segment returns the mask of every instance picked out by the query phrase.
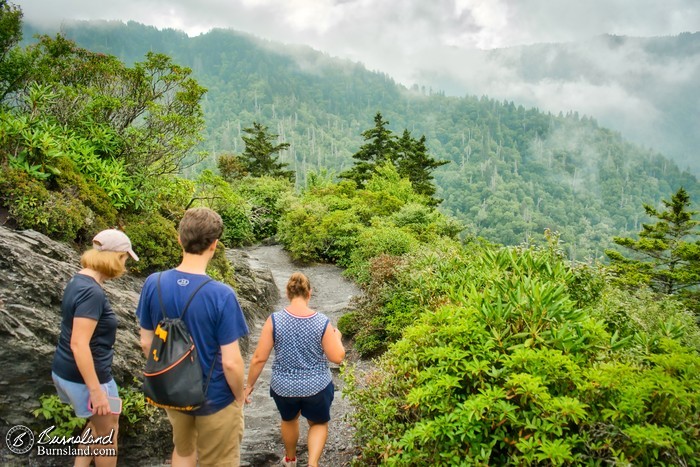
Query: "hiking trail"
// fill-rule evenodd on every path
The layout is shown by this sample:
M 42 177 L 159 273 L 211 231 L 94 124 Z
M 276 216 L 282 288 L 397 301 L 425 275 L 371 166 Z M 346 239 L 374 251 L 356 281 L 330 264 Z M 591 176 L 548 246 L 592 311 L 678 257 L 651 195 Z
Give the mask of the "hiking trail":
M 326 314 L 335 326 L 353 297 L 361 293 L 358 287 L 342 275 L 342 270 L 334 265 L 324 264 L 299 265 L 294 263 L 280 245 L 263 245 L 243 249 L 249 256 L 251 269 L 269 269 L 279 290 L 279 300 L 273 311 L 279 310 L 287 305 L 286 284 L 292 273 L 298 271 L 306 275 L 311 282 L 312 294 L 309 306 L 313 309 Z M 245 407 L 245 428 L 241 451 L 241 466 L 260 467 L 278 465 L 284 450 L 279 427 L 280 419 L 273 400 L 269 394 L 269 385 L 274 351 L 258 379 L 251 403 Z M 341 392 L 343 384 L 338 374 L 338 365 L 331 365 L 336 392 L 331 411 L 328 440 L 320 463 L 325 466 L 339 467 L 349 465 L 352 458 L 352 429 L 344 418 L 352 410 L 347 400 L 343 399 Z M 248 324 L 250 329 L 250 351 L 244 357 L 247 373 L 249 361 L 256 346 L 264 320 Z M 303 417 L 300 422 L 300 437 L 298 447 L 299 466 L 306 464 L 306 435 L 309 427 Z M 346 342 L 346 349 L 351 352 Z

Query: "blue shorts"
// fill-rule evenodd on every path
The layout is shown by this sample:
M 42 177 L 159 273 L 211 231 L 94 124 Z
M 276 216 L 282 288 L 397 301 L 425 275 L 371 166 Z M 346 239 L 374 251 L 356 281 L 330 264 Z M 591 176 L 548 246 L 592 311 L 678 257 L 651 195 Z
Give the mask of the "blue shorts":
M 88 408 L 89 400 L 89 389 L 85 384 L 69 381 L 58 376 L 56 373 L 52 372 L 52 377 L 60 400 L 65 403 L 70 404 L 73 408 L 76 416 L 80 418 L 88 418 L 94 415 Z M 101 385 L 102 389 L 106 391 L 107 396 L 115 397 L 119 397 L 118 388 L 113 378 L 108 382 Z
M 330 421 L 330 410 L 331 404 L 334 398 L 334 386 L 331 381 L 325 389 L 314 395 L 306 397 L 285 397 L 277 395 L 271 388 L 269 393 L 273 398 L 283 421 L 291 421 L 295 419 L 299 413 L 308 420 L 315 423 L 324 423 Z

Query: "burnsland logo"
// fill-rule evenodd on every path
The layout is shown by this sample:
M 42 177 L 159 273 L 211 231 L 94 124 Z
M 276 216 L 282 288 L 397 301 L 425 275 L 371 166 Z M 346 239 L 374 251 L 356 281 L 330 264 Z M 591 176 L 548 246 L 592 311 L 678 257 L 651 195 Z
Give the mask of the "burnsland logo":
M 34 444 L 34 436 L 32 431 L 28 427 L 21 425 L 16 425 L 11 428 L 8 431 L 5 438 L 8 449 L 15 454 L 20 455 L 24 454 L 30 451 Z
M 106 436 L 93 436 L 90 428 L 86 429 L 80 436 L 53 436 L 49 434 L 55 429 L 54 425 L 42 431 L 35 440 L 32 430 L 22 425 L 16 425 L 8 430 L 5 439 L 8 450 L 17 455 L 27 454 L 36 444 L 38 457 L 47 455 L 56 456 L 116 456 L 116 448 L 101 448 L 100 446 L 112 445 L 114 441 L 114 429 Z
M 51 426 L 40 433 L 37 441 L 37 445 L 91 445 L 95 444 L 108 445 L 113 444 L 113 440 L 114 430 L 111 430 L 110 435 L 94 437 L 93 436 L 90 428 L 87 428 L 81 435 L 68 437 L 64 436 L 50 436 L 49 434 L 55 427 Z

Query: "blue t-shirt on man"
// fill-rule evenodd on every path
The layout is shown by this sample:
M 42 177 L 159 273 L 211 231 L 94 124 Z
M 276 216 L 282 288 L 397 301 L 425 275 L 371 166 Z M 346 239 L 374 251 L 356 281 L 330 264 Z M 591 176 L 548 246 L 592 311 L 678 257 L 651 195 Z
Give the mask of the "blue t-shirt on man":
M 207 391 L 205 404 L 196 410 L 188 413 L 192 415 L 207 415 L 212 414 L 230 405 L 235 398 L 225 378 L 223 371 L 220 347 L 229 344 L 246 335 L 249 331 L 235 293 L 228 285 L 215 281 L 211 281 L 199 290 L 190 304 L 183 319 L 194 341 L 203 371 L 203 381 L 207 380 L 212 364 L 215 364 Z M 161 294 L 168 317 L 173 318 L 178 317 L 192 293 L 201 283 L 209 279 L 207 275 L 187 273 L 172 269 L 162 272 L 160 280 Z M 158 272 L 149 276 L 144 284 L 136 313 L 142 329 L 153 331 L 162 317 L 162 313 L 157 290 Z

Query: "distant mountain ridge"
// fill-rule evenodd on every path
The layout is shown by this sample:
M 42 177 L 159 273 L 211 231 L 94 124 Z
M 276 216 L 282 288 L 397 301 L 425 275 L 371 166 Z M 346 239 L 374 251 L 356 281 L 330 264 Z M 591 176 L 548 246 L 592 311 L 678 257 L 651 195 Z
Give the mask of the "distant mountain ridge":
M 129 64 L 141 60 L 148 50 L 167 53 L 177 62 L 192 68 L 195 78 L 209 90 L 203 102 L 208 130 L 203 148 L 213 155 L 242 151 L 241 130 L 258 120 L 291 145 L 282 158 L 296 170 L 299 183 L 303 185 L 307 171 L 328 169 L 336 173 L 352 165 L 352 155 L 362 143 L 361 132 L 372 126 L 373 115 L 379 110 L 397 134 L 407 127 L 416 137 L 425 134 L 430 152 L 437 158 L 453 161 L 435 172 L 439 196 L 445 199 L 441 208 L 465 222 L 469 233 L 509 245 L 538 239 L 546 228 L 561 232 L 571 258 L 599 258 L 612 236 L 638 231 L 643 220 L 642 203 L 657 204 L 683 184 L 697 203 L 700 199 L 698 180 L 658 153 L 626 142 L 619 134 L 600 127 L 596 121 L 573 112 L 559 116 L 484 97 L 454 97 L 415 86 L 409 90 L 385 74 L 367 71 L 362 65 L 330 57 L 307 47 L 286 46 L 227 30 L 217 30 L 192 38 L 177 30 L 161 30 L 132 22 L 86 22 L 63 25 L 62 33 L 87 49 L 114 54 Z M 37 31 L 26 25 L 25 42 Z M 214 167 L 214 156 L 199 167 Z

